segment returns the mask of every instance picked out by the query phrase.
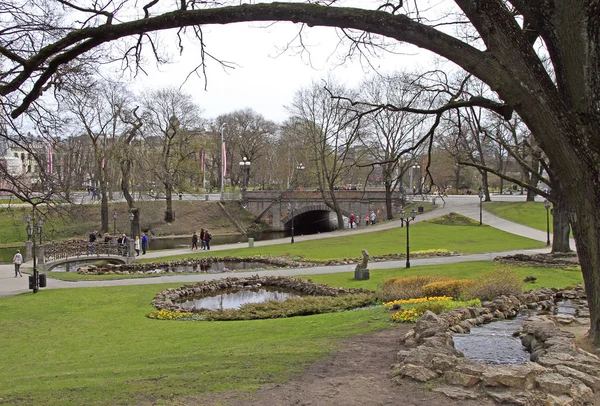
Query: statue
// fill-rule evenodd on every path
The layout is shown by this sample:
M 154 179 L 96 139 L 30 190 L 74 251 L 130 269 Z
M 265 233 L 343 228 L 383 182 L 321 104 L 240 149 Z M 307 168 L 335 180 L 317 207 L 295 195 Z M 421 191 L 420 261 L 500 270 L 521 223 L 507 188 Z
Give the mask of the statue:
M 355 280 L 366 280 L 370 279 L 370 275 L 369 271 L 367 267 L 369 259 L 369 254 L 367 250 L 363 249 L 362 251 L 363 259 L 361 263 L 357 264 L 356 268 L 355 269 Z

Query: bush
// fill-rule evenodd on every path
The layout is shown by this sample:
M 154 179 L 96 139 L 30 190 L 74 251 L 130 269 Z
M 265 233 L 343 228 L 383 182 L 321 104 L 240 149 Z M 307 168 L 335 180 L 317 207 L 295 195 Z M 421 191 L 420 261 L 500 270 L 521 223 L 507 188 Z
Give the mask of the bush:
M 403 305 L 400 310 L 392 314 L 392 321 L 399 322 L 414 322 L 428 310 L 438 314 L 458 307 L 469 306 L 481 306 L 481 302 L 477 299 L 469 301 L 454 301 L 447 299 L 444 300 L 427 300 L 410 305 Z M 441 299 L 439 298 L 432 298 L 435 299 Z
M 478 298 L 482 300 L 491 300 L 502 295 L 518 295 L 522 292 L 523 282 L 520 276 L 516 274 L 509 269 L 497 269 L 478 278 L 471 287 L 469 287 L 465 293 L 465 298 Z
M 446 277 L 430 276 L 412 276 L 410 277 L 405 277 L 391 278 L 384 281 L 383 286 L 379 294 L 379 300 L 386 302 L 402 299 L 406 299 L 423 297 L 422 288 L 423 286 L 436 281 L 450 280 Z
M 447 281 L 440 281 L 432 282 L 422 287 L 423 296 L 432 297 L 445 296 L 449 296 L 455 298 L 462 298 L 467 290 L 474 284 L 474 280 L 449 280 Z

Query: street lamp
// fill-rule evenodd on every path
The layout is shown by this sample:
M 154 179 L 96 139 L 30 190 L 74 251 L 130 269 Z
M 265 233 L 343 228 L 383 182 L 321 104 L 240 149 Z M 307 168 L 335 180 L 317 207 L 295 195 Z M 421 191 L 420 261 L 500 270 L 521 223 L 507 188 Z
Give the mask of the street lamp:
M 135 215 L 132 211 L 130 212 L 129 213 L 129 218 L 131 225 L 131 235 L 132 241 L 134 238 L 134 221 Z
M 546 199 L 544 201 L 544 207 L 546 208 L 547 216 L 547 246 L 550 246 L 550 237 L 549 218 L 549 210 L 551 206 L 550 200 Z
M 26 230 L 29 241 L 32 241 L 33 265 L 33 275 L 30 279 L 29 288 L 33 289 L 33 293 L 37 293 L 39 289 L 39 274 L 37 269 L 36 246 L 35 231 L 31 224 L 32 217 L 28 214 L 25 219 L 27 223 Z
M 112 212 L 113 220 L 113 235 L 116 235 L 116 222 L 118 214 L 116 210 Z
M 239 164 L 243 171 L 243 176 L 242 197 L 242 205 L 244 208 L 247 207 L 246 197 L 247 185 L 247 170 L 248 170 L 251 163 L 246 159 L 248 158 L 244 156 L 242 160 Z
M 221 143 L 221 200 L 224 200 L 224 186 L 225 166 L 225 152 L 226 154 L 224 143 L 224 129 L 226 125 L 226 123 L 222 123 L 220 127 Z
M 291 212 L 292 217 L 291 220 L 291 244 L 293 244 L 295 243 L 294 238 L 294 213 L 295 205 L 293 205 L 290 203 L 288 203 L 288 212 Z
M 478 193 L 478 195 L 480 202 L 480 217 L 479 224 L 481 227 L 482 223 L 482 203 L 484 195 L 483 189 L 480 189 Z
M 400 213 L 400 218 L 406 222 L 406 230 L 407 234 L 406 241 L 406 269 L 410 268 L 410 255 L 409 234 L 409 225 L 411 221 L 415 220 L 417 213 L 414 207 L 411 211 L 411 212 L 409 217 L 405 217 L 405 213 L 402 209 Z
M 305 168 L 304 164 L 303 163 L 299 163 L 296 168 L 299 172 L 303 171 Z M 297 188 L 300 188 L 300 184 L 299 183 L 301 182 L 298 182 Z
M 39 235 L 39 244 L 41 247 L 42 243 L 42 232 L 43 220 L 41 217 L 38 221 L 37 226 L 37 231 Z
M 413 197 L 412 195 L 411 202 L 414 198 L 415 188 L 413 185 L 413 171 L 416 169 L 420 169 L 420 166 L 417 164 L 415 164 L 410 167 L 410 173 L 409 171 L 410 179 L 410 183 L 409 187 L 410 189 L 409 193 L 412 193 Z

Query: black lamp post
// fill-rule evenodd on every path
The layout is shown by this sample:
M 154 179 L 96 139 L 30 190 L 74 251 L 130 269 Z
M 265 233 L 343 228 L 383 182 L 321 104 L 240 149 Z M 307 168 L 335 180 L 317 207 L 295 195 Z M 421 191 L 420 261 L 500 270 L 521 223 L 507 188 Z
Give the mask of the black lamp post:
M 406 243 L 406 268 L 410 268 L 410 254 L 409 233 L 409 226 L 410 222 L 414 220 L 416 217 L 417 213 L 414 207 L 411 211 L 411 212 L 409 217 L 405 217 L 405 213 L 402 209 L 400 213 L 400 217 L 406 224 L 406 230 L 407 234 Z
M 131 235 L 132 241 L 134 238 L 134 220 L 135 216 L 133 212 L 129 212 L 129 218 L 131 225 Z
M 116 210 L 114 210 L 112 215 L 113 217 L 113 235 L 116 235 L 116 222 L 118 214 Z
M 288 203 L 288 212 L 291 212 L 292 217 L 291 220 L 291 244 L 294 244 L 294 210 L 295 206 L 290 203 Z
M 36 248 L 36 244 L 35 231 L 31 224 L 32 217 L 28 214 L 25 219 L 27 223 L 26 230 L 29 241 L 32 241 L 33 265 L 33 272 L 32 281 L 30 278 L 30 286 L 29 288 L 33 290 L 33 293 L 37 293 L 39 289 L 39 274 L 37 268 Z
M 246 159 L 248 158 L 244 156 L 240 162 L 239 163 L 239 164 L 243 171 L 243 176 L 242 197 L 242 207 L 247 207 L 246 195 L 247 187 L 247 170 L 248 170 L 251 163 Z
M 480 219 L 479 224 L 481 227 L 482 223 L 482 203 L 484 195 L 483 189 L 480 189 L 478 193 L 478 195 L 480 202 L 479 209 L 480 207 Z
M 549 219 L 549 210 L 551 206 L 550 200 L 546 199 L 544 201 L 544 207 L 546 208 L 547 216 L 546 215 L 547 223 L 547 246 L 550 246 L 550 238 Z

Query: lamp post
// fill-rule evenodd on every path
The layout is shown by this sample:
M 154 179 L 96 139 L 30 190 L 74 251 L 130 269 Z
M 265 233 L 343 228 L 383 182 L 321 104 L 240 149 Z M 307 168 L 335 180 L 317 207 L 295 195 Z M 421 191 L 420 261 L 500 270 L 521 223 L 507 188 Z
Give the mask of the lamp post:
M 113 222 L 113 235 L 116 235 L 116 222 L 118 214 L 116 210 L 112 212 Z
M 410 182 L 409 189 L 410 187 L 409 193 L 412 193 L 411 202 L 413 201 L 414 197 L 415 188 L 413 185 L 413 171 L 416 169 L 420 169 L 420 166 L 416 164 L 415 164 L 410 167 Z
M 131 235 L 132 241 L 134 238 L 134 222 L 135 214 L 133 212 L 129 212 L 129 218 L 131 225 Z
M 551 206 L 550 200 L 546 199 L 544 201 L 544 206 L 546 209 L 547 214 L 546 218 L 547 222 L 547 246 L 550 246 L 550 237 L 549 218 L 549 210 Z
M 400 218 L 404 221 L 406 222 L 406 230 L 407 234 L 406 243 L 406 269 L 410 268 L 410 255 L 409 232 L 409 225 L 411 221 L 415 220 L 417 213 L 414 207 L 411 211 L 410 216 L 406 217 L 405 218 L 405 214 L 404 210 L 401 210 L 400 214 Z
M 299 172 L 303 171 L 305 168 L 304 164 L 303 163 L 299 163 L 296 168 Z M 298 189 L 300 186 L 299 181 L 297 187 Z
M 41 218 L 39 218 L 37 225 L 37 230 L 39 237 L 39 245 L 42 246 L 42 233 L 43 219 Z
M 220 127 L 221 143 L 221 200 L 224 200 L 224 186 L 225 166 L 225 153 L 226 153 L 224 145 L 224 129 L 226 125 L 226 123 L 222 123 Z
M 478 193 L 478 195 L 480 202 L 479 209 L 480 207 L 480 217 L 479 224 L 481 227 L 482 223 L 482 203 L 484 195 L 483 189 L 480 189 Z
M 288 203 L 288 212 L 291 212 L 292 217 L 291 220 L 291 244 L 293 244 L 295 243 L 294 238 L 294 213 L 295 205 L 292 205 L 292 203 Z
M 248 170 L 251 163 L 247 159 L 244 155 L 243 160 L 239 162 L 240 167 L 242 168 L 243 174 L 242 198 L 242 207 L 247 207 L 246 195 L 247 187 L 247 168 Z
M 35 231 L 31 224 L 32 217 L 28 214 L 25 219 L 27 223 L 26 230 L 29 241 L 32 241 L 33 265 L 33 274 L 32 281 L 30 278 L 30 284 L 29 288 L 33 290 L 33 293 L 37 293 L 39 289 L 39 274 L 37 268 L 36 248 L 36 244 Z

